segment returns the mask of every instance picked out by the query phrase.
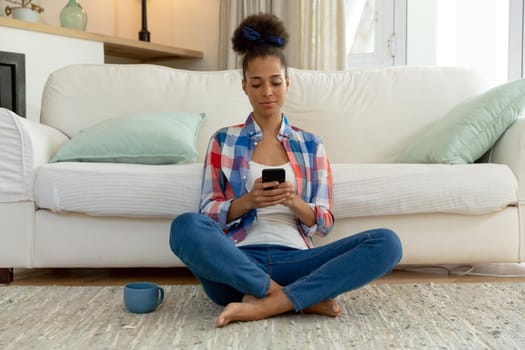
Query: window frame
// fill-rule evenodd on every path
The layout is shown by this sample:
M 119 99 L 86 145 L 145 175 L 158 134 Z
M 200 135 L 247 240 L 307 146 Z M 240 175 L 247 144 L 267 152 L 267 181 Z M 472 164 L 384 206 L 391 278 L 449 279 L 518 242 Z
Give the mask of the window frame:
M 525 56 L 524 53 L 525 40 L 524 36 L 525 0 L 510 0 L 509 7 L 509 39 L 508 60 L 509 58 L 508 67 L 508 80 L 510 81 L 520 79 L 524 77 Z
M 406 14 L 407 0 L 376 0 L 376 11 L 379 12 L 375 46 L 375 52 L 373 53 L 346 55 L 346 65 L 347 69 L 352 69 L 368 67 L 381 67 L 401 65 L 406 64 Z M 396 51 L 392 55 L 392 49 Z

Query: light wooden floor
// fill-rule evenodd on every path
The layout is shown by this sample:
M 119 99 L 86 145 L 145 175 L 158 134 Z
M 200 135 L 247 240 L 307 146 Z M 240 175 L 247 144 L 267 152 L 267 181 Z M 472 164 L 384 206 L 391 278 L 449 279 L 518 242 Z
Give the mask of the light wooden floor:
M 122 285 L 135 281 L 149 281 L 164 285 L 183 284 L 197 284 L 198 282 L 187 268 L 150 268 L 125 269 L 15 269 L 14 280 L 10 285 L 55 285 L 78 286 Z M 449 275 L 445 269 L 437 268 L 426 268 L 418 271 L 396 270 L 373 283 L 475 283 L 494 282 L 525 282 L 525 264 L 510 264 L 502 268 L 498 265 L 496 270 L 498 274 L 519 275 L 524 277 L 497 277 L 459 276 Z M 484 269 L 493 273 L 495 268 Z

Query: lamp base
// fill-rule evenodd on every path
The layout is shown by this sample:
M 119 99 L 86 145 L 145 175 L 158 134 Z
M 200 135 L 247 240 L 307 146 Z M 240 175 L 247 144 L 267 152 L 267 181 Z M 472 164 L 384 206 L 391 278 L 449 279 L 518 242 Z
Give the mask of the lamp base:
M 143 30 L 139 32 L 139 40 L 141 41 L 150 42 L 150 32 L 146 30 Z

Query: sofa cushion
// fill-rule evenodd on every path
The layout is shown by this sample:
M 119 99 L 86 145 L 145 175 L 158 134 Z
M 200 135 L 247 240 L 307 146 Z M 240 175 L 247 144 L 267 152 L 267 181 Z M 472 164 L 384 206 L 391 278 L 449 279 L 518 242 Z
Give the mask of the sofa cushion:
M 494 212 L 517 202 L 517 181 L 507 165 L 489 164 L 458 165 L 383 164 L 333 164 L 333 205 L 336 218 L 419 213 L 452 213 L 472 215 Z M 117 164 L 64 162 L 44 165 L 39 171 L 35 185 L 35 198 L 37 207 L 59 211 L 80 212 L 98 216 L 151 217 L 172 218 L 186 211 L 197 211 L 199 202 L 202 171 L 202 163 L 154 166 L 131 164 Z
M 518 184 L 513 172 L 504 164 L 476 164 L 447 165 L 439 164 L 333 164 L 333 182 L 334 214 L 337 218 L 422 213 L 449 213 L 469 215 L 479 215 L 497 211 L 517 203 Z
M 172 217 L 185 212 L 198 210 L 202 172 L 203 165 L 196 163 L 186 164 L 152 165 L 112 163 L 61 162 L 48 164 L 41 167 L 35 182 L 35 200 L 37 207 L 50 209 L 59 212 L 80 212 L 96 216 L 151 217 Z
M 400 158 L 400 162 L 415 163 L 441 163 L 452 164 L 471 163 L 475 161 L 488 151 L 508 127 L 517 119 L 525 105 L 525 80 L 517 80 L 494 88 L 484 93 L 458 104 L 441 119 L 425 130 Z
M 332 163 L 395 163 L 413 138 L 441 118 L 455 105 L 486 90 L 487 86 L 480 73 L 472 69 L 449 67 L 429 67 L 397 66 L 388 68 L 340 71 L 314 71 L 289 68 L 290 86 L 283 109 L 292 125 L 315 133 L 323 140 Z M 104 65 L 75 65 L 62 68 L 50 75 L 43 94 L 41 122 L 59 129 L 71 138 L 80 131 L 103 120 L 140 111 L 186 111 L 206 114 L 197 139 L 197 161 L 203 161 L 211 135 L 221 127 L 243 123 L 252 108 L 241 87 L 242 73 L 238 70 L 214 71 L 188 71 L 156 65 Z
M 50 162 L 71 161 L 148 164 L 173 164 L 185 161 L 194 161 L 196 156 L 196 139 L 204 114 L 200 114 L 184 112 L 158 112 L 154 113 L 139 113 L 106 120 L 84 130 L 77 134 L 54 155 Z

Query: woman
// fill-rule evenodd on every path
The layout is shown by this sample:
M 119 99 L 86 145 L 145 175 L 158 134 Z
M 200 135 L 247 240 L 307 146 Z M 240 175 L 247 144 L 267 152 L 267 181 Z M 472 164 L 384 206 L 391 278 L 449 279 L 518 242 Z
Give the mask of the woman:
M 170 238 L 171 249 L 200 281 L 207 295 L 217 304 L 226 306 L 216 319 L 216 327 L 222 327 L 233 321 L 259 320 L 293 310 L 336 317 L 342 309 L 333 298 L 342 293 L 360 287 L 389 272 L 401 258 L 401 244 L 395 233 L 387 229 L 376 229 L 357 234 L 318 248 L 312 248 L 311 236 L 315 233 L 325 235 L 333 228 L 334 219 L 331 210 L 331 168 L 321 140 L 313 134 L 290 126 L 281 109 L 290 84 L 285 57 L 282 52 L 288 36 L 282 22 L 273 15 L 260 14 L 247 17 L 235 31 L 232 40 L 234 50 L 243 55 L 243 73 L 242 88 L 248 97 L 253 109 L 244 124 L 220 129 L 211 138 L 204 166 L 200 213 L 188 213 L 178 216 L 172 223 Z M 286 182 L 262 182 L 261 169 L 285 168 Z

